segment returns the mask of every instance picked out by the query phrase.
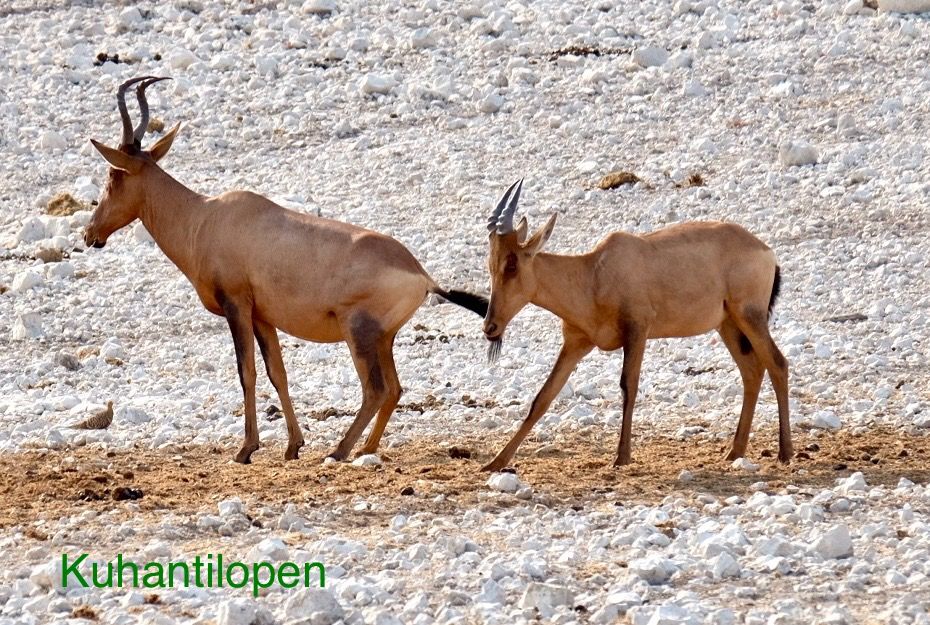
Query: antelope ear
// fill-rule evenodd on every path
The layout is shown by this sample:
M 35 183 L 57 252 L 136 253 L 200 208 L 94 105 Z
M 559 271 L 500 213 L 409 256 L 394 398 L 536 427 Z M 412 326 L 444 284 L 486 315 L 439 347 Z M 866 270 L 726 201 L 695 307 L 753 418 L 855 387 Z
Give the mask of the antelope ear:
M 534 233 L 526 243 L 521 247 L 531 255 L 534 255 L 540 252 L 551 235 L 553 231 L 556 220 L 557 214 L 553 214 L 542 228 Z
M 117 169 L 125 171 L 131 174 L 135 174 L 141 169 L 142 163 L 138 158 L 130 155 L 118 149 L 112 148 L 91 139 L 92 144 L 110 165 Z
M 517 226 L 516 231 L 518 236 L 518 240 L 522 243 L 525 239 L 527 234 L 528 228 L 528 223 L 525 216 L 522 216 L 520 221 Z
M 174 127 L 168 133 L 156 142 L 148 151 L 152 159 L 157 162 L 166 155 L 170 148 L 176 135 L 180 128 L 181 124 L 179 123 Z

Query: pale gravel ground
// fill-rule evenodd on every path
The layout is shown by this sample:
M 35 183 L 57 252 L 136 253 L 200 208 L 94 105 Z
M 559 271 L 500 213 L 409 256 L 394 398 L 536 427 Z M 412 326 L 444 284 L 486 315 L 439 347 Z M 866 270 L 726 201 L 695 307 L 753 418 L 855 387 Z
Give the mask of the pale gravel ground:
M 830 2 L 810 15 L 801 3 L 704 3 L 708 10 L 676 16 L 671 3 L 489 3 L 463 19 L 460 4 L 342 3 L 327 20 L 302 13 L 299 5 L 247 15 L 237 9 L 180 12 L 185 3 L 138 5 L 145 18 L 128 33 L 120 24 L 120 8 L 53 5 L 34 11 L 24 2 L 0 13 L 0 238 L 8 250 L 0 261 L 0 284 L 10 286 L 37 244 L 15 245 L 15 232 L 58 191 L 73 191 L 80 175 L 101 185 L 107 170 L 86 139 L 116 140 L 119 128 L 113 95 L 118 82 L 137 73 L 171 74 L 176 80 L 152 89 L 153 114 L 168 124 L 185 123 L 165 168 L 201 193 L 248 187 L 296 206 L 393 234 L 410 247 L 440 284 L 485 290 L 485 213 L 512 179 L 527 177 L 522 204 L 536 226 L 554 209 L 561 213 L 550 250 L 580 253 L 612 228 L 641 232 L 686 219 L 721 219 L 741 222 L 776 249 L 785 279 L 773 330 L 792 363 L 792 405 L 797 421 L 831 410 L 850 428 L 878 423 L 911 429 L 930 424 L 927 376 L 930 165 L 926 140 L 930 110 L 930 23 L 925 16 L 845 15 Z M 0 318 L 7 329 L 22 312 L 40 313 L 46 338 L 14 342 L 5 328 L 0 334 L 0 450 L 71 444 L 74 435 L 60 428 L 91 405 L 116 397 L 118 408 L 142 409 L 146 423 L 117 426 L 94 438 L 113 444 L 235 441 L 242 431 L 232 349 L 224 321 L 205 312 L 179 272 L 152 245 L 139 242 L 128 229 L 101 251 L 71 255 L 78 276 L 0 298 Z M 522 411 L 478 411 L 454 402 L 463 394 L 528 405 L 558 350 L 558 322 L 546 312 L 527 309 L 512 323 L 501 364 L 488 370 L 477 319 L 449 306 L 424 306 L 398 338 L 397 362 L 407 402 L 433 394 L 450 401 L 443 412 L 395 414 L 385 442 L 394 446 L 418 436 L 509 428 Z M 738 375 L 721 345 L 709 336 L 650 345 L 636 418 L 639 430 L 675 432 L 684 425 L 709 422 L 714 433 L 731 434 L 739 401 Z M 286 356 L 293 394 L 301 413 L 330 406 L 348 415 L 359 403 L 358 384 L 345 347 L 307 345 L 288 339 Z M 620 356 L 595 354 L 585 360 L 537 433 L 542 438 L 595 421 L 615 428 Z M 573 65 L 548 60 L 549 53 L 568 44 L 614 48 L 656 45 L 693 55 L 693 67 L 634 69 L 627 54 L 584 57 Z M 849 523 L 855 537 L 909 501 L 927 526 L 923 490 L 868 504 Z M 122 367 L 91 356 L 76 373 L 53 365 L 56 352 L 115 343 Z M 786 169 L 778 163 L 778 147 L 789 139 L 819 146 L 820 165 Z M 633 171 L 650 184 L 604 193 L 594 188 L 600 175 L 617 168 Z M 308 439 L 332 445 L 350 422 L 347 417 L 309 424 Z M 389 96 L 375 98 L 359 92 L 367 72 L 394 76 L 399 84 Z M 855 605 L 851 622 L 865 622 L 874 596 L 849 590 L 825 602 Z M 93 67 L 85 62 L 101 51 L 142 58 L 132 65 Z M 426 50 L 410 49 L 411 34 L 421 25 L 433 29 L 437 44 Z M 774 428 L 774 398 L 766 388 L 755 428 Z M 414 343 L 413 322 L 447 333 L 451 340 Z M 697 586 L 696 622 L 711 612 L 716 592 Z M 494 89 L 505 99 L 498 114 L 481 113 L 477 102 Z M 64 150 L 41 149 L 41 135 L 53 127 L 67 142 Z M 347 58 L 325 70 L 317 66 L 335 45 L 348 49 Z M 190 50 L 201 60 L 184 69 L 170 67 L 177 50 Z M 672 181 L 695 171 L 708 186 L 681 190 Z M 566 562 L 552 576 L 559 583 L 584 585 Z M 826 318 L 858 311 L 869 318 L 859 324 L 836 324 Z M 262 433 L 263 441 L 283 441 L 283 425 L 273 422 Z M 705 32 L 718 33 L 716 47 L 700 50 L 694 43 Z M 691 79 L 700 81 L 708 95 L 693 98 L 682 91 Z M 838 132 L 835 119 L 847 114 L 858 132 Z M 259 74 L 261 58 L 276 59 L 276 75 Z M 811 527 L 787 527 L 794 540 L 807 541 Z M 717 369 L 699 377 L 681 375 L 687 366 Z M 465 621 L 488 618 L 472 606 L 465 606 Z M 363 53 L 350 48 L 359 36 L 370 40 Z M 374 576 L 381 556 L 361 560 Z M 739 609 L 736 622 L 764 622 Z M 885 583 L 877 572 L 881 593 L 904 594 Z M 604 603 L 603 587 L 592 603 L 592 611 Z M 926 577 L 912 582 L 928 596 Z M 791 584 L 818 584 L 814 574 Z M 305 49 L 282 45 L 303 39 Z M 6 607 L 1 618 L 21 618 Z M 750 529 L 758 520 L 739 516 Z

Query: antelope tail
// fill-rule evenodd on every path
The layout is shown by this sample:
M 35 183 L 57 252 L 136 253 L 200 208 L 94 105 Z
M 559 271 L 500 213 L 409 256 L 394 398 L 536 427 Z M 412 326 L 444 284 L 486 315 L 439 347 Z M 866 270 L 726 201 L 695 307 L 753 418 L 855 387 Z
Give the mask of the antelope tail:
M 430 287 L 430 292 L 440 296 L 450 302 L 467 309 L 477 314 L 483 318 L 486 316 L 489 304 L 488 299 L 482 296 L 459 290 L 452 290 L 446 291 L 437 286 Z

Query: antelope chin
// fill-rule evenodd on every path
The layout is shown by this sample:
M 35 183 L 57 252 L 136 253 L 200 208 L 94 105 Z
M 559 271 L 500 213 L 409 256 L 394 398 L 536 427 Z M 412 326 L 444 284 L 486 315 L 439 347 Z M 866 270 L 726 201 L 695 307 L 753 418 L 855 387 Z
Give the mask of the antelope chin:
M 491 364 L 495 363 L 499 359 L 502 349 L 502 336 L 499 336 L 489 340 L 488 355 L 488 363 Z

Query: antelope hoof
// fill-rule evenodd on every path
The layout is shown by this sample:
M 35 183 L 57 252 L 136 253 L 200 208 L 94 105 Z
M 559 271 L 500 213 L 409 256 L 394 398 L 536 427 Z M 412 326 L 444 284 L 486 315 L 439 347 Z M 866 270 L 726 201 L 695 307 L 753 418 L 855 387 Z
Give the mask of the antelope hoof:
M 735 448 L 731 448 L 731 449 L 725 457 L 725 461 L 731 462 L 740 458 L 744 457 L 744 452 L 738 452 Z
M 289 443 L 286 451 L 284 456 L 285 460 L 297 460 L 299 455 L 299 451 L 305 444 L 303 439 L 301 439 L 294 443 Z
M 613 464 L 613 468 L 617 468 L 631 464 L 631 457 L 627 456 L 625 457 L 618 455 Z
M 250 446 L 245 444 L 237 453 L 234 458 L 235 462 L 242 464 L 251 464 L 251 457 L 252 453 L 258 449 L 258 445 Z
M 347 457 L 347 453 L 338 448 L 328 455 L 327 458 L 331 458 L 336 461 L 340 462 L 344 461 Z
M 355 457 L 360 457 L 360 456 L 372 454 L 376 454 L 378 448 L 377 446 L 371 447 L 367 445 L 361 448 Z
M 787 465 L 790 464 L 791 458 L 793 454 L 789 451 L 784 452 L 780 451 L 778 457 L 779 463 Z

